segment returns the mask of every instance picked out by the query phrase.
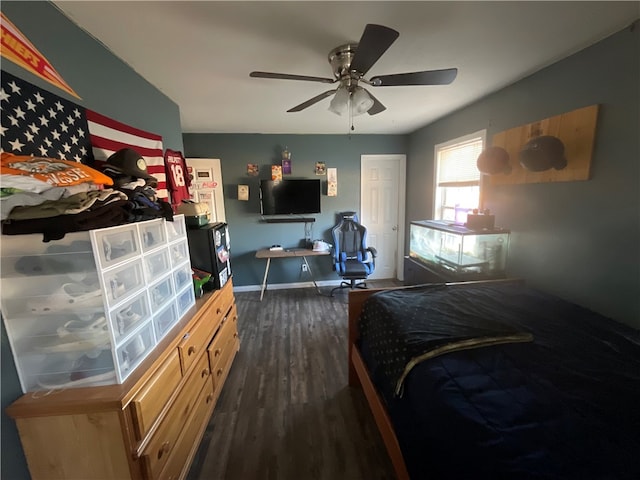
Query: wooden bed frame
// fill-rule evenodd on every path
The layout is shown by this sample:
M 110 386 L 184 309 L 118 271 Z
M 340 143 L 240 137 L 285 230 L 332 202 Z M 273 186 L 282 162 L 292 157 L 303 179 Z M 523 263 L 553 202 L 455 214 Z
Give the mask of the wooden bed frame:
M 364 302 L 370 295 L 381 291 L 390 290 L 390 288 L 381 288 L 377 289 L 357 290 L 349 290 L 348 323 L 348 330 L 349 386 L 362 388 L 371 410 L 395 471 L 397 480 L 409 480 L 409 476 L 399 444 L 389 416 L 381 398 L 375 389 L 363 360 L 355 343 L 359 336 L 358 321 Z M 407 288 L 405 287 L 393 287 L 397 288 Z
M 348 300 L 348 357 L 349 369 L 348 378 L 349 386 L 362 389 L 367 400 L 395 471 L 397 480 L 411 480 L 390 418 L 387 412 L 383 401 L 372 382 L 365 364 L 356 345 L 359 335 L 358 322 L 364 303 L 372 294 L 388 290 L 420 288 L 425 285 L 415 285 L 413 286 L 405 286 L 385 288 L 377 288 L 361 290 L 350 290 Z M 512 278 L 510 279 L 499 279 L 445 283 L 449 286 L 460 285 L 468 285 L 476 283 L 500 283 L 517 281 L 524 282 L 522 278 Z

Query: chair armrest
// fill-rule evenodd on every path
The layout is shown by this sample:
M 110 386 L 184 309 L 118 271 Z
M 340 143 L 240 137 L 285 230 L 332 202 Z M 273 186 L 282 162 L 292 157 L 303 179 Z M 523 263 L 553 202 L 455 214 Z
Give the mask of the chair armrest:
M 366 251 L 370 251 L 374 259 L 377 255 L 377 250 L 373 247 L 367 247 Z

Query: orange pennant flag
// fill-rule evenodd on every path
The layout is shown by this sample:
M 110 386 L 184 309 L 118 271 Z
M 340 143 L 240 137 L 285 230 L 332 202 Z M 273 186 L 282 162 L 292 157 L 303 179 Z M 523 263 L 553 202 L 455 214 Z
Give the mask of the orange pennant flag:
M 35 47 L 7 18 L 2 12 L 1 15 L 1 36 L 0 52 L 2 56 L 70 94 L 79 99 L 81 98 L 76 93 L 64 80 L 48 61 Z

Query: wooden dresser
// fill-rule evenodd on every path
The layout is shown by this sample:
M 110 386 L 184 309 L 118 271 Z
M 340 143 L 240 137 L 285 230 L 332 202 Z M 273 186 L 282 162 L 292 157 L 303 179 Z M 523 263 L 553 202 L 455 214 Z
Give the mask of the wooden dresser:
M 228 281 L 223 289 L 209 293 L 197 300 L 195 305 L 173 330 L 123 384 L 69 389 L 56 391 L 27 393 L 7 408 L 8 415 L 15 419 L 32 478 L 37 479 L 170 479 L 175 480 L 185 478 L 239 347 L 237 316 L 232 282 Z

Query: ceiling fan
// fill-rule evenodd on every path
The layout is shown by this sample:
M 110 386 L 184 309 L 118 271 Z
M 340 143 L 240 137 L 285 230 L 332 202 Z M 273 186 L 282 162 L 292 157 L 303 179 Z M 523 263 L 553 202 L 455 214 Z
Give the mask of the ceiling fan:
M 381 25 L 367 24 L 358 44 L 344 44 L 329 51 L 328 60 L 333 70 L 334 78 L 329 78 L 257 71 L 250 72 L 250 77 L 275 79 L 298 80 L 333 84 L 339 82 L 339 87 L 324 92 L 286 111 L 289 112 L 299 112 L 334 94 L 329 110 L 339 115 L 349 113 L 354 116 L 366 113 L 373 115 L 383 112 L 387 108 L 368 91 L 358 84 L 363 83 L 372 87 L 391 86 L 440 85 L 450 84 L 457 77 L 457 68 L 413 72 L 376 76 L 366 80 L 364 76 L 400 35 L 396 30 Z

